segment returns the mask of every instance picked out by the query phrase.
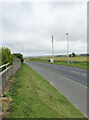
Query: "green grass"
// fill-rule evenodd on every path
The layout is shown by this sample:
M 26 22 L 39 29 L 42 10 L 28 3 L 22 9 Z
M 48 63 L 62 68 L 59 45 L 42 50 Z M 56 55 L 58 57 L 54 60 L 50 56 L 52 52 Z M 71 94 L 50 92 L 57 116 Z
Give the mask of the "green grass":
M 69 64 L 66 62 L 55 62 L 52 64 L 56 64 L 68 66 L 80 68 L 87 69 L 87 63 L 81 63 L 73 62 L 71 65 L 69 62 Z
M 53 61 L 55 62 L 50 64 L 55 64 L 68 66 L 80 68 L 87 69 L 89 69 L 89 64 L 81 62 L 72 62 L 72 65 L 69 61 L 69 65 L 68 62 L 63 61 L 65 62 L 57 61 L 59 62 L 55 61 Z M 47 60 L 36 59 L 32 59 L 29 61 L 42 62 L 49 63 L 49 61 Z
M 4 117 L 9 118 L 85 118 L 83 114 L 77 109 L 68 101 L 66 97 L 59 93 L 59 91 L 55 88 L 46 80 L 44 78 L 34 71 L 24 63 L 23 63 L 18 72 L 14 75 L 14 79 L 11 79 L 14 81 L 8 94 L 9 95 L 11 96 L 12 100 L 7 111 L 7 115 Z

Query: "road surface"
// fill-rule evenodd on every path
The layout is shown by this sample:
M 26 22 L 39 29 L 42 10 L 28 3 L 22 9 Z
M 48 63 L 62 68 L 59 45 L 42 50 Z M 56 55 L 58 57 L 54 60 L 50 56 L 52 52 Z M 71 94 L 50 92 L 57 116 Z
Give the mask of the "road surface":
M 76 107 L 87 116 L 87 70 L 83 69 L 70 67 L 61 65 L 51 64 L 39 62 L 33 62 L 25 61 L 25 63 L 41 75 L 46 79 L 55 87 L 65 96 L 66 96 L 71 103 L 75 105 L 75 107 Z

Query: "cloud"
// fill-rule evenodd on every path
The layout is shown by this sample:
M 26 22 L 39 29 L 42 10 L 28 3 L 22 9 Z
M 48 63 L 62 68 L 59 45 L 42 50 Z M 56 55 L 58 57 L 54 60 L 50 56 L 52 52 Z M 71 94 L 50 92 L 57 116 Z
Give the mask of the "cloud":
M 87 4 L 85 3 L 59 3 L 55 2 L 49 3 L 46 2 L 42 3 L 27 3 L 23 2 L 25 3 L 3 3 L 3 21 L 2 25 L 3 35 L 4 42 L 3 40 L 3 45 L 9 47 L 12 51 L 13 52 L 20 52 L 24 54 L 29 56 L 32 55 L 42 55 L 51 54 L 51 39 L 52 33 L 54 36 L 54 44 L 55 54 L 66 54 L 66 37 L 65 33 L 68 32 L 69 34 L 69 38 L 70 52 L 82 53 L 86 53 L 87 52 L 86 47 L 87 49 Z

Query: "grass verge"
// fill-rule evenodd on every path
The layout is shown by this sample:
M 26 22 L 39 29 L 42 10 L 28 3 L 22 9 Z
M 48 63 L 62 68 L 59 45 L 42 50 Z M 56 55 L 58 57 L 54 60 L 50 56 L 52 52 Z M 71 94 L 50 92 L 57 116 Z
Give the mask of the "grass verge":
M 89 64 L 81 62 L 73 62 L 71 65 L 70 61 L 68 65 L 68 62 L 62 62 L 58 61 L 60 62 L 54 61 L 56 62 L 50 64 L 55 64 L 67 66 L 80 68 L 87 69 L 89 69 Z M 32 59 L 28 61 L 42 62 L 49 63 L 49 61 L 47 60 L 43 60 L 39 59 L 41 60 L 37 59 Z
M 83 114 L 77 109 L 68 101 L 66 97 L 59 93 L 59 91 L 55 88 L 46 80 L 36 72 L 34 71 L 28 66 L 24 63 L 23 63 L 18 72 L 13 76 L 14 78 L 13 80 L 12 78 L 13 83 L 10 88 L 9 92 L 6 94 L 5 92 L 5 96 L 8 97 L 10 97 L 12 99 L 7 110 L 7 114 L 4 116 L 2 117 L 7 118 L 79 118 L 85 118 Z

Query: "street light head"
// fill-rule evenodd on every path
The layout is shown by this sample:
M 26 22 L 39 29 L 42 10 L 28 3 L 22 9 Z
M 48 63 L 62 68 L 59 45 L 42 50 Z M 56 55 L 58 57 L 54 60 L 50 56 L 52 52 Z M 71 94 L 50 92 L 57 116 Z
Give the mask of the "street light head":
M 66 35 L 68 35 L 68 32 L 66 32 Z
M 52 43 L 53 41 L 53 34 L 52 36 Z
M 53 36 L 52 34 L 52 38 L 53 40 Z

